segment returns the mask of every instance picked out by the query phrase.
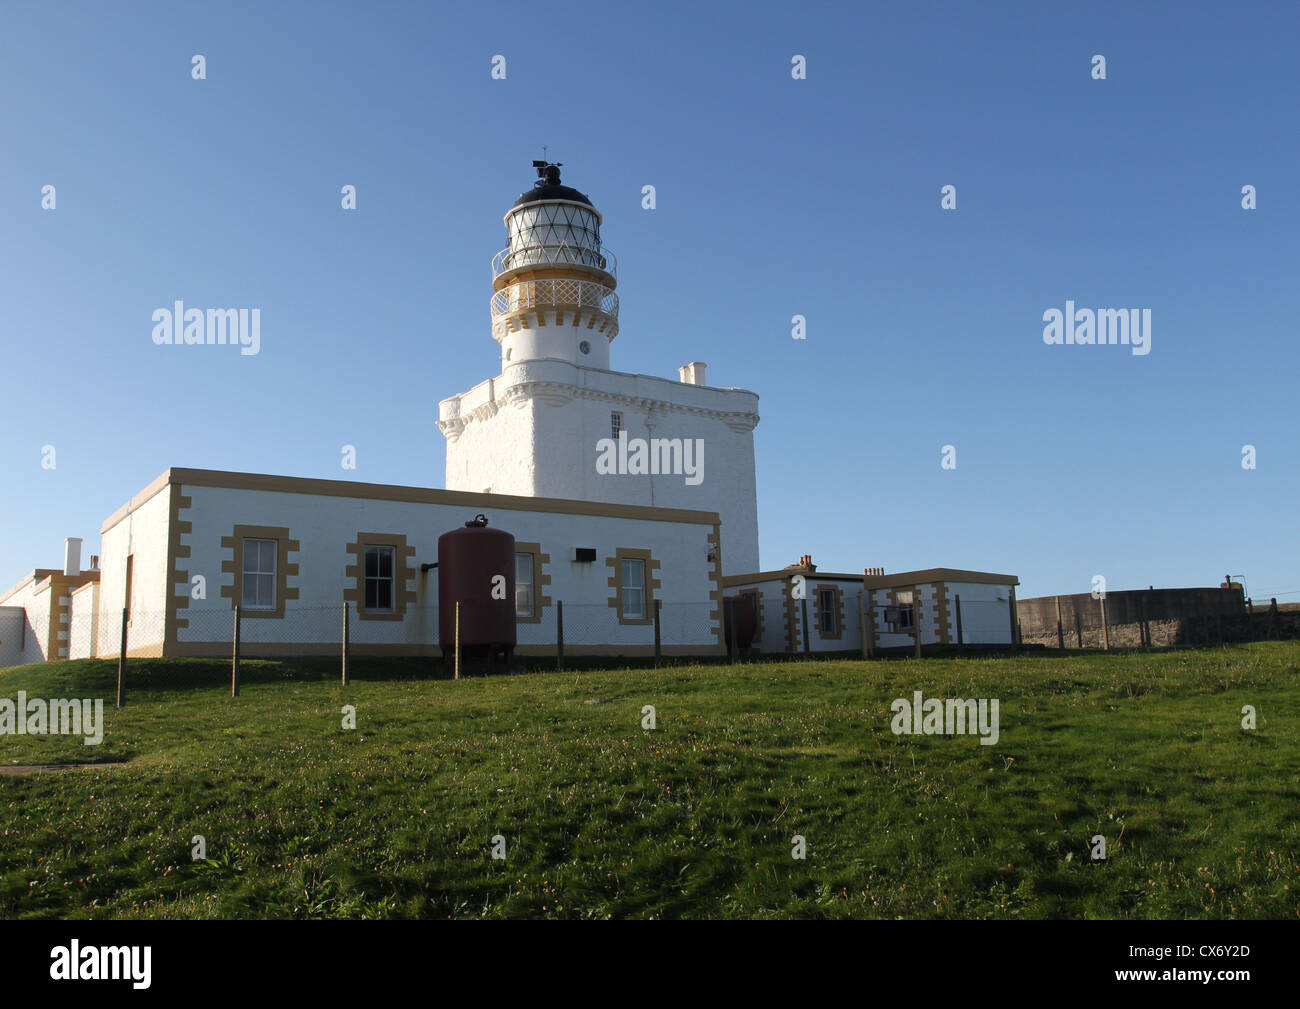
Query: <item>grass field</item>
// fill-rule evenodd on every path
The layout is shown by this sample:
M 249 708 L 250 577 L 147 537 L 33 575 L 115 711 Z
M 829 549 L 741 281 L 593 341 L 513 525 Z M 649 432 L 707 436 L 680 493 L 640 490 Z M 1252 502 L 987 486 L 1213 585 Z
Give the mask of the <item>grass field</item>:
M 355 661 L 357 681 L 343 689 L 328 662 L 245 662 L 242 695 L 229 698 L 228 667 L 215 660 L 133 660 L 127 706 L 114 711 L 115 662 L 86 660 L 0 670 L 0 697 L 104 697 L 107 730 L 100 747 L 57 736 L 0 736 L 0 765 L 129 760 L 125 766 L 0 776 L 0 915 L 7 917 L 627 917 L 1296 918 L 1300 911 L 1300 642 L 1274 642 L 1193 651 L 861 662 L 804 662 L 556 673 L 450 681 L 418 678 L 411 664 Z M 890 702 L 916 690 L 930 696 L 1000 699 L 1000 738 L 893 735 Z M 1090 838 L 1107 838 L 1107 860 L 1090 859 Z M 208 859 L 191 860 L 191 837 L 205 836 Z M 357 729 L 341 729 L 343 704 L 356 705 Z M 642 730 L 642 706 L 657 708 L 657 729 Z M 1259 712 L 1254 732 L 1240 725 L 1246 703 Z M 791 858 L 795 834 L 806 838 L 807 859 Z M 506 837 L 506 859 L 490 857 L 496 834 Z

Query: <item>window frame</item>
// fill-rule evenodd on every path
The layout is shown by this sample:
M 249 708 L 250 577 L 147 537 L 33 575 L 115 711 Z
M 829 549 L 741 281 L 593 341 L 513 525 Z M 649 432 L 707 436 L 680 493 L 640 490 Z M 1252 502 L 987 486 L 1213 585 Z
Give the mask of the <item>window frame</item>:
M 817 614 L 816 628 L 819 638 L 824 641 L 843 641 L 845 629 L 844 596 L 842 587 L 837 583 L 815 583 L 814 588 L 814 597 Z M 829 615 L 833 623 L 833 629 L 828 631 L 824 626 L 824 618 Z M 824 598 L 824 593 L 830 593 L 832 601 L 828 610 Z
M 636 557 L 622 557 L 620 561 L 620 616 L 625 620 L 644 620 L 647 614 L 646 597 L 646 567 L 644 559 Z M 638 604 L 635 610 L 629 612 L 631 598 L 635 594 Z M 629 577 L 629 571 L 635 571 L 635 575 Z M 636 584 L 632 584 L 634 577 Z
M 289 555 L 300 550 L 300 542 L 291 537 L 289 528 L 246 525 L 234 525 L 230 535 L 221 537 L 221 548 L 231 552 L 231 556 L 221 562 L 222 576 L 231 575 L 231 581 L 226 585 L 224 577 L 220 592 L 221 596 L 230 600 L 232 607 L 239 604 L 242 616 L 247 618 L 280 619 L 284 617 L 286 603 L 299 599 L 299 587 L 288 585 L 288 580 L 299 576 L 299 564 L 289 560 Z M 273 605 L 269 608 L 256 607 L 250 608 L 243 604 L 244 576 L 244 541 L 251 540 L 274 540 L 275 568 L 273 582 Z
M 366 612 L 374 614 L 390 614 L 396 611 L 397 581 L 397 565 L 396 548 L 393 544 L 375 543 L 368 543 L 363 545 L 361 552 L 363 569 L 361 578 L 363 582 L 362 605 Z M 386 582 L 388 586 L 389 601 L 388 606 L 370 605 L 370 589 L 373 582 L 376 587 L 376 599 L 379 594 L 379 587 Z M 373 550 L 377 558 L 377 572 L 374 576 L 369 573 L 369 559 Z M 385 556 L 388 561 L 389 574 L 385 576 L 382 572 L 382 560 Z
M 416 572 L 411 565 L 416 548 L 408 544 L 405 534 L 368 532 L 358 531 L 354 540 L 346 545 L 345 551 L 350 559 L 344 570 L 346 585 L 343 592 L 343 600 L 355 606 L 357 619 L 376 621 L 402 621 L 405 617 L 407 606 L 415 603 L 419 597 L 415 589 L 407 587 L 415 580 Z M 366 559 L 370 548 L 386 548 L 391 550 L 391 606 L 387 608 L 372 608 L 367 606 L 367 588 Z
M 645 626 L 653 623 L 656 608 L 660 601 L 658 594 L 663 587 L 657 573 L 661 568 L 661 562 L 654 558 L 650 550 L 638 548 L 617 548 L 612 556 L 607 556 L 605 562 L 610 571 L 608 585 L 612 593 L 607 605 L 615 609 L 615 615 L 619 625 L 632 626 Z M 624 583 L 624 560 L 642 560 L 642 617 L 625 616 Z
M 535 557 L 530 551 L 520 551 L 516 550 L 514 554 L 515 570 L 514 574 L 515 586 L 515 612 L 516 620 L 531 620 L 537 613 L 535 587 L 536 581 L 535 564 Z M 521 579 L 521 572 L 520 565 L 526 558 L 527 564 L 526 577 Z M 520 601 L 521 592 L 526 592 L 527 605 L 521 608 Z
M 275 611 L 277 599 L 277 578 L 279 566 L 279 551 L 277 539 L 254 536 L 241 538 L 239 548 L 241 556 L 240 569 L 239 601 L 242 611 L 263 613 Z M 256 594 L 260 599 L 262 580 L 266 579 L 269 586 L 269 603 L 249 603 L 248 598 L 248 581 L 250 577 L 256 580 L 254 584 L 258 587 Z M 250 571 L 248 565 L 248 548 L 252 545 L 257 545 L 257 567 Z M 270 570 L 264 570 L 261 566 L 263 560 L 264 546 L 270 561 Z
M 532 613 L 528 616 L 520 615 L 516 604 L 516 624 L 541 623 L 546 609 L 551 606 L 553 601 L 546 593 L 546 589 L 551 583 L 551 576 L 546 570 L 551 560 L 551 555 L 542 551 L 540 542 L 534 542 L 515 540 L 515 554 L 532 554 Z M 518 563 L 516 559 L 516 594 L 518 590 Z

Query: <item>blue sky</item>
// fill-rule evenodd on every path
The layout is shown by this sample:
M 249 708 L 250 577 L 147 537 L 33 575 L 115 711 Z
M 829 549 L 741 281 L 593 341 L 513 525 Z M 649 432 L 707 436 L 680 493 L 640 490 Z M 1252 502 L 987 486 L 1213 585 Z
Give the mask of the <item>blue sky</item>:
M 762 565 L 778 568 L 809 552 L 823 569 L 962 567 L 1018 573 L 1022 596 L 1088 591 L 1099 572 L 1112 588 L 1217 584 L 1225 573 L 1244 575 L 1251 595 L 1299 600 L 1296 298 L 1299 222 L 1296 4 L 1108 4 L 664 4 L 8 4 L 0 48 L 0 310 L 4 333 L 0 583 L 61 562 L 62 537 L 81 534 L 95 553 L 101 520 L 170 465 L 442 487 L 444 460 L 436 403 L 498 372 L 488 313 L 491 256 L 505 243 L 501 215 L 530 181 L 543 144 L 604 213 L 603 237 L 620 257 L 621 332 L 612 349 L 616 370 L 675 377 L 678 364 L 708 361 L 710 384 L 749 387 L 762 397 L 756 435 Z M 262 353 L 153 346 L 151 313 L 179 298 L 191 306 L 260 307 Z M 1152 309 L 1152 349 L 1044 345 L 1042 313 L 1070 299 L 1080 307 Z M 357 445 L 358 470 L 340 471 L 340 445 Z M 339 208 L 342 185 L 357 186 L 358 211 Z M 957 211 L 940 210 L 941 186 L 957 187 Z M 791 340 L 792 315 L 808 318 L 807 340 Z M 57 186 L 57 210 L 40 209 L 42 186 Z M 1241 209 L 1241 186 L 1256 186 L 1258 210 Z M 656 186 L 657 210 L 641 210 L 641 186 Z M 190 79 L 193 54 L 206 56 L 207 80 Z M 957 447 L 957 469 L 940 469 L 942 445 Z M 490 79 L 493 55 L 507 57 L 507 80 Z M 807 57 L 807 80 L 791 79 L 792 55 Z M 1244 444 L 1257 447 L 1257 469 L 1241 468 Z M 1107 80 L 1089 74 L 1096 53 L 1107 58 Z M 56 469 L 41 468 L 45 444 L 56 446 Z

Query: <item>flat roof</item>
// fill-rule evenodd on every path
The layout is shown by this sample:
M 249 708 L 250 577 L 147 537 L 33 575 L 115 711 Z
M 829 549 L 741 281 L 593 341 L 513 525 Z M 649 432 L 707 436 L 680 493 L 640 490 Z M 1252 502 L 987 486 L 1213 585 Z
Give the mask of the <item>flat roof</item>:
M 961 569 L 939 568 L 927 569 L 863 577 L 864 587 L 873 588 L 940 582 L 959 582 L 996 584 L 1012 586 L 1019 584 L 1018 577 L 1014 575 Z
M 828 572 L 801 567 L 794 567 L 785 569 L 737 575 L 724 575 L 722 583 L 725 587 L 737 584 L 778 580 L 785 580 L 795 575 L 802 575 L 809 580 L 819 579 L 846 580 L 858 582 L 862 580 L 862 574 Z
M 850 574 L 814 570 L 803 566 L 794 566 L 785 569 L 726 576 L 722 579 L 723 586 L 728 587 L 746 583 L 788 579 L 795 575 L 802 575 L 807 579 L 848 580 L 862 583 L 866 588 L 882 588 L 940 582 L 960 582 L 994 584 L 1015 586 L 1019 584 L 1018 577 L 1014 575 L 958 569 L 936 568 L 878 575 Z
M 307 478 L 171 467 L 116 511 L 101 526 L 102 535 L 165 488 L 172 485 L 208 487 L 457 506 L 482 510 L 489 509 L 598 516 L 706 525 L 721 524 L 718 512 L 511 495 L 467 492 L 342 480 Z

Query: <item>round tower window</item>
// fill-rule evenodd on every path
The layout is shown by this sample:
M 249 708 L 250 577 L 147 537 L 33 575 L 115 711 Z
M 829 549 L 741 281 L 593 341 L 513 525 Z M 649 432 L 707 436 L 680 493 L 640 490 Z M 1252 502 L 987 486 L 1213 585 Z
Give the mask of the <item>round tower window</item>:
M 580 352 L 585 355 L 590 353 L 590 346 L 589 342 L 584 340 L 580 342 L 579 347 Z

